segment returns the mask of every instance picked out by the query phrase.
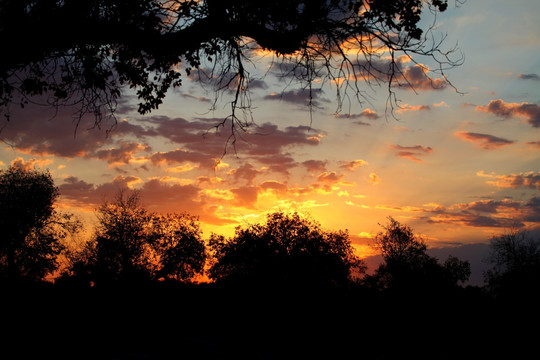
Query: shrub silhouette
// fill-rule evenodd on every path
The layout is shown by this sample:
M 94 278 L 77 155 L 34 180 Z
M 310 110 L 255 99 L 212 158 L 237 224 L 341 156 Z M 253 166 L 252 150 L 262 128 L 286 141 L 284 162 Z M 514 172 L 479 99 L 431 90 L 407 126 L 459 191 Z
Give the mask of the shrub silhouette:
M 353 271 L 361 272 L 365 270 L 364 264 L 354 253 L 346 231 L 331 232 L 324 231 L 318 223 L 301 217 L 297 213 L 291 214 L 277 212 L 268 215 L 265 224 L 257 224 L 237 228 L 234 237 L 230 239 L 215 235 L 211 237 L 209 245 L 214 257 L 209 272 L 210 277 L 216 281 L 265 286 L 345 286 L 350 283 Z

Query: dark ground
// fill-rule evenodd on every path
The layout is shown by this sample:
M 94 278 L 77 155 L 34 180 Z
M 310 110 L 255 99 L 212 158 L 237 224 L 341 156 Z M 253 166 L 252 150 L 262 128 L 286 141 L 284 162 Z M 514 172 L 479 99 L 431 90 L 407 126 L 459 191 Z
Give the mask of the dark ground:
M 538 304 L 497 304 L 482 294 L 478 288 L 470 288 L 457 295 L 442 297 L 438 295 L 385 295 L 370 293 L 364 289 L 332 290 L 283 289 L 279 291 L 227 289 L 211 286 L 170 287 L 153 285 L 135 288 L 83 289 L 61 289 L 49 287 L 2 290 L 2 344 L 4 359 L 252 359 L 464 359 L 530 358 L 528 351 L 535 348 L 538 337 Z

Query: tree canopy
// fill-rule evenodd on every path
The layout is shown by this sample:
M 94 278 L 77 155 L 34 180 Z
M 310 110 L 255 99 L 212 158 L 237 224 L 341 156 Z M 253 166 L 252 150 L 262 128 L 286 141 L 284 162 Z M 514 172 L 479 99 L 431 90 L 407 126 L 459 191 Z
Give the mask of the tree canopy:
M 129 194 L 125 191 L 120 191 L 112 202 L 105 202 L 97 210 L 98 223 L 94 237 L 82 249 L 71 256 L 71 265 L 63 279 L 71 277 L 85 283 L 101 284 L 138 282 L 164 280 L 188 281 L 198 274 L 202 273 L 206 259 L 205 244 L 201 237 L 201 232 L 197 218 L 184 214 L 161 214 L 149 212 L 142 207 L 137 191 Z
M 311 89 L 312 81 L 319 76 L 327 80 L 346 79 L 337 88 L 338 99 L 349 89 L 360 99 L 363 93 L 357 81 L 386 81 L 391 94 L 393 84 L 408 84 L 398 56 L 404 55 L 411 59 L 416 55 L 433 59 L 439 68 L 432 69 L 444 77 L 444 70 L 460 63 L 449 58 L 454 49 L 445 52 L 441 48 L 444 37 L 438 39 L 428 34 L 433 26 L 422 29 L 419 22 L 427 10 L 434 14 L 445 11 L 448 7 L 447 0 L 311 0 L 262 1 L 234 0 L 6 0 L 0 3 L 0 40 L 6 55 L 0 65 L 0 107 L 9 121 L 10 105 L 39 100 L 52 106 L 75 105 L 80 116 L 92 113 L 98 126 L 104 116 L 113 115 L 119 98 L 126 87 L 133 88 L 139 99 L 139 113 L 146 113 L 158 107 L 162 102 L 168 89 L 182 85 L 183 79 L 203 64 L 212 64 L 212 77 L 219 78 L 218 88 L 233 88 L 231 117 L 234 123 L 244 124 L 236 114 L 236 109 L 249 109 L 250 75 L 243 64 L 253 58 L 254 50 L 263 49 L 272 53 L 289 65 L 290 72 L 307 88 Z M 418 64 L 425 74 L 432 70 Z
M 287 214 L 279 211 L 268 215 L 265 223 L 255 224 L 245 227 L 238 227 L 234 237 L 230 239 L 214 235 L 210 241 L 210 247 L 214 257 L 213 263 L 209 270 L 210 277 L 217 281 L 226 281 L 252 285 L 269 286 L 347 286 L 355 272 L 359 274 L 365 270 L 365 264 L 355 255 L 347 233 L 343 231 L 333 232 L 324 231 L 319 224 L 297 214 Z
M 426 242 L 414 233 L 411 227 L 400 223 L 389 216 L 387 225 L 381 225 L 385 231 L 378 233 L 374 240 L 374 245 L 381 253 L 384 262 L 379 266 L 374 275 L 366 276 L 365 281 L 378 289 L 395 291 L 414 294 L 420 294 L 426 291 L 441 290 L 449 290 L 457 287 L 459 283 L 467 281 L 471 273 L 470 264 L 466 261 L 462 261 L 455 257 L 451 256 L 441 265 L 436 258 L 428 256 Z
M 59 265 L 57 259 L 64 247 L 62 240 L 78 229 L 80 225 L 77 221 L 73 220 L 71 215 L 58 213 L 54 206 L 59 194 L 50 173 L 33 170 L 25 170 L 12 166 L 5 170 L 0 170 L 0 268 L 1 278 L 11 281 L 23 279 L 35 281 L 40 280 L 46 275 L 56 270 Z
M 505 299 L 512 298 L 517 298 L 521 300 L 537 301 L 540 296 L 540 238 L 523 230 L 512 229 L 506 233 L 495 236 L 491 239 L 491 253 L 487 260 L 491 267 L 485 274 L 487 286 L 494 296 Z

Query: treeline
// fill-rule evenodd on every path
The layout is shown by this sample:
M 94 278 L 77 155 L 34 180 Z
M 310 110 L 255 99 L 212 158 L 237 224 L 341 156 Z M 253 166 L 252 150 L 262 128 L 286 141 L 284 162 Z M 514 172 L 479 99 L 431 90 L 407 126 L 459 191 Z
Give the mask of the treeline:
M 83 229 L 81 223 L 72 215 L 59 213 L 54 206 L 59 194 L 49 173 L 11 167 L 0 172 L 0 220 L 1 224 L 0 261 L 1 279 L 7 283 L 42 281 L 55 273 L 55 282 L 64 286 L 114 286 L 119 283 L 132 284 L 155 282 L 195 283 L 204 276 L 217 284 L 254 287 L 306 287 L 347 288 L 361 286 L 371 290 L 397 292 L 453 291 L 464 286 L 470 275 L 470 263 L 451 256 L 442 263 L 427 254 L 427 245 L 409 228 L 391 217 L 374 239 L 373 245 L 380 251 L 384 262 L 371 275 L 367 275 L 365 263 L 356 256 L 347 231 L 326 231 L 315 221 L 296 214 L 277 212 L 267 216 L 266 222 L 238 227 L 232 238 L 214 234 L 204 240 L 197 218 L 187 214 L 162 214 L 148 211 L 141 206 L 138 192 L 119 191 L 112 201 L 103 203 L 96 211 L 98 221 L 90 241 L 75 249 L 67 244 Z M 540 241 L 522 232 L 515 231 L 492 238 L 490 257 L 486 259 L 493 267 L 485 274 L 487 290 L 494 296 L 511 296 L 530 293 L 538 290 L 540 274 Z
M 525 354 L 534 343 L 530 327 L 539 317 L 538 306 L 540 283 L 540 240 L 522 232 L 514 231 L 492 238 L 489 261 L 492 265 L 484 287 L 464 286 L 471 273 L 469 262 L 450 256 L 442 262 L 427 254 L 427 245 L 410 227 L 390 218 L 374 239 L 374 246 L 380 251 L 383 261 L 373 273 L 367 274 L 365 264 L 355 253 L 347 231 L 327 231 L 315 221 L 295 213 L 276 212 L 268 215 L 265 222 L 238 227 L 231 238 L 215 234 L 204 240 L 197 218 L 186 214 L 161 214 L 148 211 L 141 206 L 137 192 L 122 191 L 97 209 L 97 224 L 89 241 L 75 249 L 66 245 L 81 231 L 81 225 L 73 216 L 59 213 L 54 206 L 59 194 L 49 173 L 11 168 L 0 172 L 0 262 L 4 328 L 10 330 L 4 340 L 10 349 L 18 340 L 35 342 L 33 347 L 24 349 L 31 355 L 77 358 L 125 359 L 132 358 L 235 358 L 349 358 L 351 353 L 367 359 L 414 358 L 418 359 L 487 358 Z M 54 274 L 54 284 L 43 280 Z M 198 282 L 204 275 L 210 282 Z

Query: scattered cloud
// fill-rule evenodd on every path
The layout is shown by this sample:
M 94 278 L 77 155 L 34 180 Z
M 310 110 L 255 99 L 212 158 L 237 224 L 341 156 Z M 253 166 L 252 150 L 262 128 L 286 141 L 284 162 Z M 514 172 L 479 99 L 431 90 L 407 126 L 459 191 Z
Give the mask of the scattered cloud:
M 487 181 L 488 184 L 493 185 L 500 188 L 528 188 L 533 189 L 540 190 L 540 171 L 536 172 L 532 171 L 527 173 L 512 174 L 506 175 L 486 174 L 483 172 L 478 172 L 477 175 L 481 177 L 484 177 L 492 179 Z
M 146 144 L 141 144 L 133 142 L 120 142 L 119 147 L 107 149 L 102 149 L 95 152 L 96 153 L 89 154 L 89 157 L 96 157 L 101 160 L 105 160 L 111 166 L 121 165 L 125 164 L 129 164 L 134 158 L 135 153 L 143 152 L 147 152 L 151 151 L 151 147 Z
M 328 162 L 325 160 L 308 160 L 301 163 L 301 165 L 305 167 L 309 172 L 325 172 L 326 170 L 326 166 Z
M 402 70 L 404 81 L 414 90 L 441 90 L 446 88 L 448 84 L 447 81 L 442 78 L 434 78 L 427 75 L 430 71 L 425 65 L 417 64 L 413 66 L 406 67 Z
M 462 140 L 471 142 L 475 144 L 481 148 L 485 150 L 492 150 L 497 149 L 504 146 L 510 145 L 514 143 L 514 141 L 510 140 L 487 134 L 478 133 L 472 132 L 460 131 L 455 133 L 455 136 L 460 137 Z
M 347 161 L 341 162 L 340 168 L 345 169 L 349 171 L 352 171 L 357 168 L 368 164 L 367 161 L 359 159 L 360 160 Z
M 432 147 L 425 147 L 420 145 L 408 146 L 403 146 L 395 144 L 388 145 L 392 149 L 397 150 L 396 156 L 408 159 L 417 162 L 422 162 L 424 161 L 418 157 L 423 156 L 433 151 Z
M 427 219 L 428 223 L 441 224 L 447 224 L 472 227 L 499 228 L 524 227 L 526 222 L 536 222 L 540 221 L 540 198 L 534 197 L 525 202 L 521 201 L 515 201 L 510 199 L 498 200 L 491 199 L 476 201 L 468 203 L 461 203 L 453 205 L 447 208 L 441 206 L 431 209 L 424 209 L 420 211 L 428 213 Z
M 365 108 L 362 112 L 354 114 L 339 114 L 335 115 L 335 118 L 340 119 L 345 119 L 356 120 L 361 119 L 376 120 L 380 118 L 380 115 L 375 111 L 369 108 Z M 372 124 L 361 121 L 356 121 L 352 122 L 355 124 L 369 126 Z
M 369 174 L 369 179 L 370 183 L 374 185 L 378 185 L 381 181 L 380 177 L 375 173 L 373 172 Z
M 516 116 L 524 117 L 529 124 L 536 128 L 540 128 L 540 105 L 529 103 L 505 103 L 501 98 L 496 100 L 491 100 L 487 106 L 477 106 L 475 110 L 491 113 L 503 118 L 508 118 Z
M 525 144 L 530 145 L 532 146 L 540 149 L 540 141 L 530 141 Z
M 440 90 L 444 89 L 448 86 L 448 82 L 443 78 L 439 78 L 431 76 L 434 72 L 426 66 L 422 64 L 416 64 L 410 65 L 410 58 L 406 56 L 401 56 L 396 59 L 381 58 L 380 60 L 372 59 L 367 60 L 363 59 L 359 59 L 353 63 L 356 78 L 362 78 L 367 80 L 386 81 L 390 81 L 389 70 L 394 69 L 392 81 L 394 81 L 395 86 L 404 87 L 411 90 Z
M 263 97 L 266 100 L 282 101 L 294 104 L 306 106 L 311 105 L 318 108 L 322 107 L 322 102 L 327 102 L 329 101 L 321 97 L 323 93 L 322 89 L 300 89 L 296 90 L 292 90 L 286 91 L 279 93 L 272 93 Z
M 48 165 L 52 164 L 54 160 L 45 158 L 43 159 L 30 159 L 25 161 L 22 157 L 17 157 L 16 159 L 12 160 L 10 165 L 15 168 L 17 168 L 26 171 L 33 170 L 46 167 Z
M 400 113 L 412 111 L 422 111 L 431 110 L 431 107 L 428 105 L 410 105 L 406 104 L 402 106 L 400 106 L 398 110 L 395 111 L 398 113 Z
M 540 81 L 540 76 L 537 74 L 532 73 L 530 74 L 520 74 L 519 73 L 518 78 L 525 80 L 531 80 Z

